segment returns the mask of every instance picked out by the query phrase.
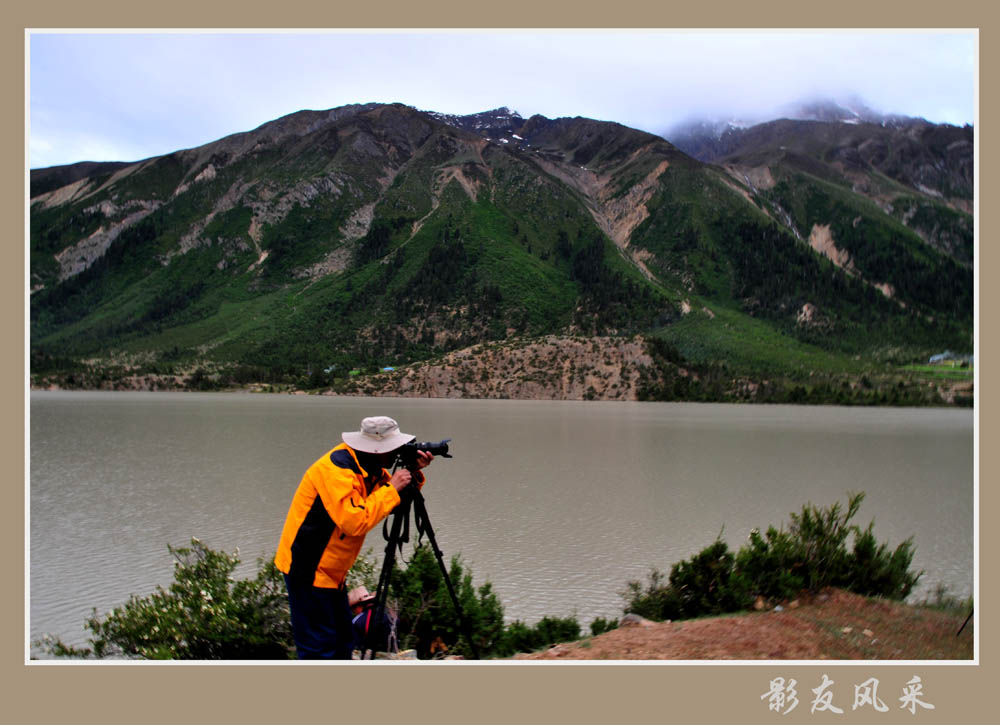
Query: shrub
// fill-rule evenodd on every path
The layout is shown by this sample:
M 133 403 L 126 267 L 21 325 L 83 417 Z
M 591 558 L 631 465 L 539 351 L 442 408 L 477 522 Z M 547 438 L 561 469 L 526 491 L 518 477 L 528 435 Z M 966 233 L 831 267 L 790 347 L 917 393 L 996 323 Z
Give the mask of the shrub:
M 734 571 L 735 556 L 730 552 L 726 543 L 720 538 L 687 561 L 682 561 L 672 567 L 668 584 L 663 585 L 663 575 L 656 569 L 652 570 L 646 590 L 636 581 L 628 582 L 625 596 L 629 604 L 625 610 L 653 620 L 682 619 L 739 610 L 750 603 L 745 583 Z
M 535 629 L 520 620 L 516 620 L 506 627 L 502 644 L 499 651 L 505 656 L 518 652 L 530 652 L 544 645 L 540 643 L 540 639 Z
M 399 614 L 397 633 L 400 649 L 415 649 L 419 658 L 424 659 L 439 651 L 468 657 L 473 654 L 464 632 L 439 564 L 430 548 L 421 545 L 414 548 L 413 553 L 405 569 L 394 568 L 389 590 Z M 454 556 L 447 571 L 480 656 L 484 657 L 498 649 L 504 633 L 503 608 L 488 581 L 477 589 L 473 586 L 471 572 L 465 570 L 458 556 Z
M 748 539 L 748 544 L 741 548 L 737 555 L 735 564 L 749 593 L 764 597 L 781 599 L 791 596 L 805 588 L 804 569 L 800 554 L 792 535 L 787 532 L 778 530 L 771 526 L 763 538 L 757 529 L 752 530 Z
M 621 595 L 626 601 L 625 613 L 633 613 L 648 619 L 659 621 L 676 618 L 680 608 L 679 598 L 676 591 L 664 583 L 664 574 L 656 568 L 652 568 L 648 576 L 648 582 L 644 590 L 639 580 L 630 580 L 626 585 L 626 589 Z
M 912 539 L 907 539 L 890 552 L 887 544 L 878 545 L 873 532 L 874 520 L 863 530 L 849 522 L 859 511 L 865 493 L 848 494 L 847 510 L 842 510 L 838 502 L 823 510 L 810 505 L 804 506 L 800 514 L 791 514 L 792 521 L 788 532 L 769 529 L 765 540 L 756 531 L 751 533 L 749 545 L 743 548 L 737 558 L 736 569 L 747 581 L 752 595 L 773 599 L 785 599 L 795 597 L 803 590 L 814 592 L 828 586 L 842 587 L 863 595 L 902 600 L 908 595 L 922 574 L 909 571 L 913 556 Z M 853 534 L 853 547 L 849 550 L 846 543 Z
M 670 587 L 676 591 L 680 610 L 676 618 L 688 618 L 709 614 L 717 614 L 741 609 L 749 603 L 744 584 L 734 573 L 734 556 L 720 536 L 714 543 L 697 554 L 689 561 L 682 561 L 673 567 L 670 577 Z
M 190 547 L 168 547 L 175 558 L 174 581 L 167 590 L 159 588 L 147 598 L 132 596 L 126 604 L 101 619 L 95 610 L 84 626 L 93 633 L 88 648 L 74 648 L 50 637 L 35 643 L 50 655 L 74 657 L 168 659 L 287 659 L 294 654 L 285 588 L 281 575 L 271 560 L 258 560 L 259 569 L 254 579 L 234 581 L 231 575 L 240 561 L 239 556 L 211 550 L 197 539 L 192 539 Z
M 581 629 L 576 617 L 557 618 L 545 616 L 535 625 L 535 629 L 544 645 L 578 639 L 581 634 Z
M 877 545 L 872 529 L 873 522 L 863 531 L 858 533 L 855 539 L 849 574 L 849 581 L 845 582 L 845 586 L 855 592 L 866 595 L 880 595 L 895 599 L 904 599 L 912 590 L 923 573 L 914 573 L 909 570 L 913 558 L 912 537 L 899 544 L 890 554 L 887 544 Z
M 613 630 L 618 627 L 618 622 L 613 619 L 604 619 L 602 616 L 594 619 L 590 626 L 591 632 L 594 637 Z
M 842 513 L 839 502 L 835 502 L 831 507 L 821 510 L 810 504 L 805 505 L 800 514 L 791 513 L 790 533 L 801 560 L 806 588 L 810 591 L 817 591 L 825 586 L 842 584 L 846 579 L 850 563 L 846 543 L 847 538 L 857 527 L 847 525 L 860 506 L 865 494 L 849 495 L 847 510 Z
M 423 545 L 418 545 L 404 568 L 394 568 L 391 578 L 390 593 L 399 614 L 397 633 L 400 649 L 416 649 L 418 658 L 425 659 L 440 653 L 469 657 L 473 655 L 438 563 L 431 549 Z M 581 633 L 580 625 L 575 618 L 544 617 L 532 627 L 518 620 L 505 627 L 503 607 L 489 582 L 474 588 L 472 574 L 462 563 L 458 556 L 454 556 L 447 572 L 480 657 L 509 656 L 517 652 L 531 651 L 559 642 L 578 639 Z
M 518 652 L 531 652 L 548 646 L 552 644 L 579 639 L 581 634 L 581 628 L 575 617 L 562 618 L 554 617 L 544 617 L 532 627 L 528 625 L 518 619 L 506 627 L 503 640 L 498 648 L 497 655 L 508 656 Z
M 744 609 L 757 597 L 772 600 L 792 599 L 804 592 L 814 593 L 828 586 L 840 587 L 868 596 L 879 596 L 901 600 L 911 592 L 922 573 L 909 571 L 913 554 L 912 539 L 908 539 L 891 551 L 887 544 L 876 544 L 872 521 L 864 531 L 849 522 L 858 512 L 865 494 L 849 494 L 846 510 L 836 503 L 824 510 L 807 504 L 799 514 L 791 513 L 791 523 L 787 531 L 769 527 L 763 536 L 755 528 L 746 543 L 734 556 L 720 538 L 692 558 L 674 565 L 666 584 L 660 571 L 653 569 L 645 590 L 638 581 L 631 581 L 622 595 L 626 602 L 625 610 L 655 620 L 687 618 Z M 848 549 L 848 540 L 852 534 L 854 547 Z

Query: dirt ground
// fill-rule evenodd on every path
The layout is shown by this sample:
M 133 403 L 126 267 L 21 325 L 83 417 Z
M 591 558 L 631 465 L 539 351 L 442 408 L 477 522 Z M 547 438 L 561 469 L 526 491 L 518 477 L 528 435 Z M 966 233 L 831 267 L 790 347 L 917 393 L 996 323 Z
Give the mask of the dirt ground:
M 970 621 L 959 634 L 968 612 L 957 613 L 866 598 L 839 590 L 827 590 L 810 602 L 787 602 L 781 609 L 677 622 L 646 622 L 625 626 L 598 636 L 555 645 L 543 651 L 515 656 L 519 660 L 895 660 L 958 660 L 974 658 L 974 622 Z

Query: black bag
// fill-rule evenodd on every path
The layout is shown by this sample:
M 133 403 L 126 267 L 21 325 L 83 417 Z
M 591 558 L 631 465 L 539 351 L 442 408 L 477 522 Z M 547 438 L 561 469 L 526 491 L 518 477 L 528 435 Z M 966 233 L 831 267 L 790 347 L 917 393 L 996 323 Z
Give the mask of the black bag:
M 375 623 L 375 606 L 369 606 L 353 617 L 352 622 L 356 649 L 363 651 L 370 649 L 374 652 L 389 652 L 394 650 L 390 638 L 394 633 L 393 621 L 388 612 L 383 612 L 380 622 Z

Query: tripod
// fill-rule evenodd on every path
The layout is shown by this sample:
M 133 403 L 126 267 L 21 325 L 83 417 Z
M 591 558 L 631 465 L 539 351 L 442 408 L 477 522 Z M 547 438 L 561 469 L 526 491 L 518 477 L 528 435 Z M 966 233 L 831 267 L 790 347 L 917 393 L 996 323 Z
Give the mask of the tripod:
M 370 659 L 374 657 L 373 636 L 383 621 L 388 594 L 389 582 L 394 565 L 396 550 L 402 551 L 402 547 L 409 539 L 409 516 L 411 507 L 414 513 L 414 520 L 419 536 L 427 536 L 447 587 L 453 605 L 458 615 L 462 631 L 471 649 L 475 659 L 480 659 L 478 649 L 471 635 L 470 630 L 444 562 L 443 554 L 438 546 L 426 509 L 424 498 L 416 482 L 416 468 L 410 468 L 414 481 L 400 492 L 401 500 L 392 513 L 393 518 L 390 531 L 386 538 L 385 556 L 376 591 L 373 620 L 376 624 L 366 633 L 362 659 Z

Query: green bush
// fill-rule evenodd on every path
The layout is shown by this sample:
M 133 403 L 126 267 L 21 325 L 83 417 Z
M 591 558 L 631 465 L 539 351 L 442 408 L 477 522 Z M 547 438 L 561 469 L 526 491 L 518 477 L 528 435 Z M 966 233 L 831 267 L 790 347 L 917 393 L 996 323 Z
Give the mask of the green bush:
M 578 639 L 581 634 L 581 629 L 576 617 L 557 618 L 545 616 L 534 627 L 544 645 Z
M 625 613 L 633 613 L 648 619 L 660 621 L 675 618 L 680 609 L 679 596 L 677 591 L 664 583 L 664 574 L 655 567 L 650 571 L 645 589 L 638 580 L 632 580 L 626 583 L 626 589 L 621 595 L 626 601 Z
M 131 597 L 128 602 L 102 618 L 95 611 L 84 626 L 93 633 L 88 648 L 75 648 L 49 637 L 35 644 L 51 655 L 73 657 L 164 659 L 287 659 L 294 655 L 286 592 L 281 574 L 270 560 L 258 560 L 259 569 L 254 579 L 234 581 L 231 575 L 240 561 L 239 556 L 211 550 L 197 539 L 192 539 L 190 547 L 168 547 L 175 558 L 174 581 L 167 590 L 159 588 L 147 598 Z
M 676 618 L 688 618 L 709 614 L 716 614 L 742 609 L 748 604 L 745 584 L 734 572 L 734 555 L 730 552 L 726 543 L 719 538 L 714 543 L 697 554 L 689 561 L 682 561 L 673 567 L 670 577 L 670 585 L 678 594 L 679 611 Z
M 890 551 L 887 544 L 878 545 L 873 532 L 874 521 L 863 530 L 849 522 L 857 514 L 865 493 L 849 494 L 846 510 L 837 503 L 822 510 L 808 503 L 799 514 L 792 513 L 788 531 L 769 527 L 763 536 L 755 528 L 746 543 L 734 556 L 720 538 L 692 558 L 674 565 L 666 584 L 660 571 L 653 569 L 645 589 L 639 581 L 629 581 L 622 595 L 626 602 L 625 611 L 656 620 L 689 618 L 745 609 L 758 597 L 773 601 L 792 599 L 805 592 L 814 593 L 826 587 L 841 587 L 860 594 L 902 600 L 911 592 L 922 573 L 909 571 L 913 555 L 912 539 L 908 539 Z M 848 549 L 848 540 L 853 534 L 853 547 Z
M 858 532 L 855 540 L 848 581 L 843 584 L 851 590 L 864 595 L 881 595 L 896 599 L 905 599 L 910 593 L 922 574 L 909 571 L 913 555 L 912 539 L 908 539 L 900 544 L 890 553 L 887 544 L 878 545 L 872 532 L 873 522 L 862 532 Z
M 394 567 L 390 582 L 390 600 L 398 613 L 397 634 L 400 649 L 415 649 L 420 660 L 443 654 L 470 657 L 474 654 L 469 644 L 437 560 L 429 547 L 420 545 L 415 547 L 405 568 Z M 454 556 L 447 571 L 480 658 L 503 657 L 536 650 L 554 643 L 578 639 L 581 633 L 580 625 L 575 618 L 544 617 L 532 627 L 518 620 L 505 627 L 503 607 L 488 581 L 477 588 L 473 586 L 472 573 L 462 563 L 459 556 Z
M 544 645 L 540 643 L 540 639 L 535 629 L 520 620 L 516 620 L 505 628 L 504 637 L 499 651 L 506 657 L 517 652 L 530 652 Z
M 644 591 L 639 581 L 628 582 L 625 596 L 629 604 L 625 610 L 653 620 L 684 619 L 739 610 L 749 605 L 746 583 L 734 570 L 735 557 L 729 550 L 727 544 L 720 538 L 687 561 L 682 561 L 672 567 L 667 585 L 663 585 L 663 574 L 655 569 L 650 573 L 648 585 Z
M 581 628 L 575 617 L 562 618 L 554 617 L 543 617 L 536 625 L 530 626 L 519 620 L 514 621 L 506 629 L 503 640 L 498 649 L 497 654 L 501 656 L 509 656 L 518 652 L 529 652 L 544 648 L 552 644 L 579 639 L 581 635 Z
M 741 548 L 737 555 L 737 565 L 749 592 L 756 592 L 760 596 L 771 598 L 783 598 L 783 594 L 798 592 L 805 588 L 804 570 L 799 551 L 793 536 L 787 532 L 777 530 L 772 526 L 767 529 L 766 535 L 762 537 L 757 529 L 752 530 L 749 536 L 747 545 Z
M 591 633 L 594 637 L 613 630 L 618 627 L 618 622 L 613 619 L 606 619 L 602 617 L 599 617 L 594 619 L 590 626 Z
M 863 530 L 849 522 L 857 513 L 865 497 L 864 493 L 849 494 L 847 509 L 843 511 L 838 502 L 823 510 L 811 505 L 804 506 L 800 514 L 792 514 L 788 532 L 768 528 L 766 540 L 755 531 L 751 533 L 749 545 L 740 550 L 736 563 L 736 570 L 746 581 L 751 594 L 773 600 L 793 598 L 801 591 L 815 592 L 827 586 L 841 587 L 868 596 L 879 596 L 900 600 L 908 595 L 922 574 L 909 571 L 913 555 L 912 539 L 907 539 L 890 552 L 887 544 L 878 545 L 873 532 L 874 520 Z M 853 547 L 849 550 L 846 542 L 853 534 Z
M 429 658 L 436 651 L 468 657 L 473 654 L 464 632 L 439 564 L 429 548 L 421 545 L 414 548 L 413 553 L 405 568 L 394 568 L 390 582 L 390 594 L 399 613 L 397 636 L 400 649 L 415 649 L 419 659 Z M 494 653 L 500 645 L 504 633 L 503 608 L 488 581 L 477 589 L 473 586 L 471 572 L 465 570 L 458 556 L 453 556 L 448 574 L 472 636 L 481 657 Z

